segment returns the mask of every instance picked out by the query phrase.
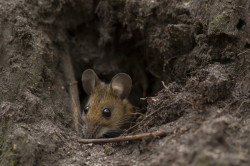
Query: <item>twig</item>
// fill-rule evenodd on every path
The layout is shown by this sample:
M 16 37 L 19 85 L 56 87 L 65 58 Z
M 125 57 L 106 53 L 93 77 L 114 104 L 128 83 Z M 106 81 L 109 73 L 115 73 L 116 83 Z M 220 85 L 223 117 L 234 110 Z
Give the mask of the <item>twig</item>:
M 77 132 L 79 132 L 78 121 L 78 120 L 80 113 L 80 107 L 79 94 L 77 84 L 77 80 L 76 82 L 74 73 L 71 59 L 70 55 L 66 52 L 64 55 L 63 62 L 64 71 L 67 82 L 69 86 L 69 91 L 71 106 L 71 110 L 73 119 L 74 127 Z
M 131 131 L 140 125 L 141 125 L 149 118 L 153 116 L 157 113 L 161 111 L 162 111 L 162 109 L 158 109 L 154 111 L 147 115 L 140 121 L 136 124 L 125 131 L 124 133 L 129 133 L 127 132 Z M 170 105 L 172 104 L 168 105 L 168 108 Z M 167 107 L 162 107 L 165 108 Z
M 176 94 L 172 92 L 169 88 L 165 83 L 166 82 L 162 81 L 161 82 L 163 86 L 165 90 L 166 89 L 169 94 L 169 96 L 173 96 L 171 97 L 176 96 Z
M 250 49 L 248 49 L 244 51 L 236 55 L 238 56 L 242 55 L 250 51 Z
M 78 142 L 87 144 L 88 143 L 111 143 L 118 142 L 129 141 L 141 139 L 147 137 L 167 136 L 165 135 L 168 134 L 164 131 L 155 131 L 157 132 L 145 133 L 140 134 L 136 135 L 124 136 L 117 137 L 115 138 L 111 138 L 95 139 L 78 139 Z
M 140 98 L 140 100 L 145 101 L 149 99 L 153 99 L 155 97 L 143 97 L 145 98 Z
M 250 100 L 244 100 L 244 102 L 243 100 L 238 108 L 237 109 L 237 113 L 243 105 L 244 104 L 248 102 L 250 102 Z
M 140 98 L 140 100 L 144 100 L 143 101 L 147 100 L 147 98 Z
M 169 89 L 168 88 L 164 81 L 161 81 L 162 84 L 165 89 Z
M 149 118 L 153 116 L 157 113 L 163 109 L 158 109 L 154 111 L 147 115 L 140 121 L 136 124 L 131 127 L 124 132 L 125 133 L 129 133 L 127 132 L 131 131 L 136 128 L 143 123 Z M 162 83 L 162 84 L 164 88 L 168 91 L 169 95 L 173 97 L 177 95 L 173 93 L 164 82 L 163 80 Z M 140 98 L 141 100 L 145 100 L 150 99 L 154 100 L 154 97 L 147 97 L 145 98 Z M 172 104 L 168 105 L 168 108 L 170 105 Z

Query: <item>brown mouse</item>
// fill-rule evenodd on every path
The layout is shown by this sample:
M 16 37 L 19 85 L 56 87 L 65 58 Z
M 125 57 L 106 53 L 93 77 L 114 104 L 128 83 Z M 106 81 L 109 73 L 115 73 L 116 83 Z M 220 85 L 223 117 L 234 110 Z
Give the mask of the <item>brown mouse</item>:
M 122 128 L 129 122 L 132 116 L 133 112 L 133 107 L 126 98 L 129 96 L 132 86 L 132 80 L 129 75 L 124 73 L 120 73 L 114 76 L 111 81 L 110 84 L 106 84 L 99 79 L 95 72 L 91 69 L 88 69 L 83 72 L 82 77 L 82 83 L 84 90 L 89 96 L 88 102 L 86 104 L 83 110 L 82 117 L 83 123 L 83 134 L 85 138 L 94 138 L 113 137 L 117 136 L 122 132 Z

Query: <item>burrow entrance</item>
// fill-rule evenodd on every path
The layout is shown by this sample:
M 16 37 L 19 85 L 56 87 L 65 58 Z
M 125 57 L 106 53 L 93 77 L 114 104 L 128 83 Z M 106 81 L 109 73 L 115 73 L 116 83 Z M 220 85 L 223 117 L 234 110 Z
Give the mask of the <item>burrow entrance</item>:
M 80 14 L 71 8 L 64 11 L 68 14 L 63 13 L 58 22 L 60 27 L 61 22 L 69 21 L 65 19 L 60 19 L 65 15 L 78 21 L 68 26 L 61 31 L 63 38 L 62 43 L 58 42 L 58 46 L 63 48 L 71 57 L 74 69 L 74 73 L 78 83 L 79 95 L 82 108 L 87 100 L 87 96 L 83 90 L 81 82 L 81 78 L 82 72 L 86 69 L 91 68 L 95 71 L 102 81 L 109 83 L 113 76 L 118 73 L 123 72 L 129 74 L 133 81 L 133 87 L 130 95 L 129 100 L 133 105 L 145 110 L 146 106 L 146 101 L 141 101 L 140 98 L 155 96 L 163 87 L 161 81 L 164 81 L 166 84 L 174 82 L 184 85 L 186 81 L 187 74 L 195 68 L 199 64 L 186 54 L 194 48 L 194 40 L 189 22 L 178 23 L 173 21 L 172 15 L 169 15 L 169 24 L 156 24 L 155 16 L 156 11 L 154 9 L 156 4 L 151 4 L 147 9 L 140 5 L 139 9 L 146 10 L 143 16 L 138 16 L 137 20 L 133 17 L 133 13 L 129 13 L 129 11 L 124 11 L 124 4 L 112 4 L 115 6 L 105 6 L 106 3 L 99 1 L 94 6 L 94 10 L 88 10 L 92 13 L 85 13 L 86 11 L 80 10 Z M 178 9 L 177 15 L 189 15 L 188 10 L 184 9 Z M 172 120 L 166 119 L 163 123 L 169 122 L 181 116 L 181 114 L 177 115 L 174 111 Z M 96 11 L 99 5 L 104 5 L 101 14 Z M 202 27 L 199 27 L 193 32 L 202 33 Z M 126 10 L 135 10 L 134 6 L 126 6 Z M 112 12 L 118 12 L 125 18 L 120 18 Z M 55 34 L 51 34 L 52 37 L 58 38 Z M 82 18 L 78 16 L 86 16 Z M 190 60 L 187 63 L 186 59 Z M 141 12 L 136 10 L 135 12 Z
M 92 25 L 86 26 L 86 24 L 82 24 L 76 27 L 68 29 L 66 32 L 69 40 L 69 52 L 71 56 L 75 74 L 79 86 L 81 103 L 84 104 L 86 97 L 87 97 L 82 88 L 81 79 L 82 72 L 86 69 L 91 68 L 95 71 L 102 81 L 109 83 L 113 76 L 118 73 L 123 72 L 129 74 L 133 81 L 133 87 L 129 99 L 134 105 L 139 106 L 144 105 L 140 98 L 142 98 L 155 95 L 162 87 L 161 82 L 161 77 L 153 73 L 155 69 L 159 70 L 162 66 L 160 59 L 152 59 L 150 52 L 145 43 L 146 42 L 141 33 L 138 33 L 130 37 L 123 33 L 126 30 L 120 25 L 116 25 L 116 30 L 111 35 L 109 41 L 102 41 L 104 40 L 109 40 L 100 38 L 100 33 L 96 26 L 96 23 L 92 23 Z M 123 38 L 130 38 L 128 39 L 121 39 Z

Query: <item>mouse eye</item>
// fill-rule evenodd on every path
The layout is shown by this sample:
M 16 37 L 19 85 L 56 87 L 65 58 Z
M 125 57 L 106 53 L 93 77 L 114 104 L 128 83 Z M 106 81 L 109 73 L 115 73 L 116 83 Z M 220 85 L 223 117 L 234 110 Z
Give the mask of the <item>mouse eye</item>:
M 104 108 L 102 112 L 103 117 L 107 118 L 111 116 L 111 112 L 108 108 Z
M 86 115 L 88 111 L 90 107 L 90 106 L 85 106 L 83 110 Z

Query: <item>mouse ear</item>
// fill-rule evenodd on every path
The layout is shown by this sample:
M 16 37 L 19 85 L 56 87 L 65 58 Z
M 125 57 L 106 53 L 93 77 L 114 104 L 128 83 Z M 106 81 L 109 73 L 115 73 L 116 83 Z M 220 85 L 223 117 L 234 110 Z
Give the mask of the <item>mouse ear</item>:
M 116 75 L 112 78 L 111 84 L 110 82 L 111 88 L 116 95 L 122 99 L 127 98 L 130 93 L 132 86 L 132 81 L 131 77 L 127 74 L 123 73 L 120 73 Z
M 88 69 L 84 71 L 82 75 L 82 84 L 85 92 L 89 95 L 93 92 L 96 86 L 101 82 L 98 77 L 94 71 L 95 70 L 89 69 Z

